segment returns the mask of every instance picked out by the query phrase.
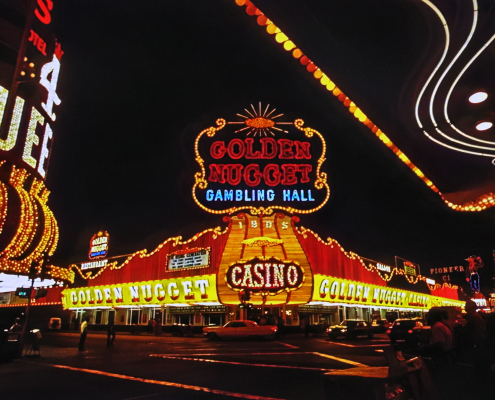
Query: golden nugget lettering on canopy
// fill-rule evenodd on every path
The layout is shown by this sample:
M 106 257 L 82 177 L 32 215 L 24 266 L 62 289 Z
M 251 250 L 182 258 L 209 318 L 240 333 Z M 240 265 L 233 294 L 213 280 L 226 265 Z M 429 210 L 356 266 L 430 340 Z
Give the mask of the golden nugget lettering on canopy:
M 445 299 L 425 294 L 417 293 L 404 290 L 351 281 L 334 277 L 314 274 L 314 288 L 312 300 L 321 302 L 368 305 L 367 306 L 408 308 L 421 309 L 428 309 L 433 306 L 444 305 L 456 305 L 461 306 L 463 302 L 450 299 Z
M 63 291 L 63 300 L 64 308 L 76 308 L 109 306 L 113 307 L 124 306 L 154 304 L 183 303 L 208 302 L 218 301 L 215 282 L 215 275 L 205 275 L 188 278 L 181 278 L 120 284 L 112 285 L 67 289 Z

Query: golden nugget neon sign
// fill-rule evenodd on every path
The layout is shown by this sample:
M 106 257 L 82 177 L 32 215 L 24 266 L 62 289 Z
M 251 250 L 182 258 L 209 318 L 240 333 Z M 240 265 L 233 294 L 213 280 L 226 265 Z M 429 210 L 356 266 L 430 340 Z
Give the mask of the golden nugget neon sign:
M 333 303 L 356 304 L 366 305 L 372 307 L 408 308 L 421 309 L 429 309 L 434 306 L 456 305 L 461 306 L 464 302 L 455 300 L 437 297 L 425 294 L 359 282 L 316 274 L 314 277 L 314 286 L 312 300 Z
M 158 305 L 163 304 L 204 302 L 218 301 L 216 290 L 216 275 L 203 275 L 189 278 L 181 278 L 129 283 L 101 286 L 67 289 L 62 292 L 64 308 L 80 308 L 129 306 L 133 305 L 137 306 L 154 304 Z
M 242 122 L 227 122 L 223 119 L 216 120 L 217 127 L 211 127 L 202 131 L 196 139 L 195 146 L 196 159 L 201 171 L 195 174 L 195 183 L 192 190 L 194 200 L 205 211 L 216 214 L 232 213 L 242 210 L 247 210 L 253 214 L 270 214 L 276 209 L 294 213 L 308 214 L 318 210 L 328 201 L 330 191 L 327 181 L 327 175 L 320 170 L 325 159 L 326 145 L 322 135 L 314 129 L 303 127 L 304 122 L 299 119 L 292 122 L 278 122 L 274 120 L 284 114 L 272 116 L 275 110 L 269 111 L 269 105 L 263 112 L 260 104 L 259 109 L 245 110 L 248 115 L 236 114 L 246 120 Z M 224 129 L 228 125 L 240 124 L 245 126 L 235 131 Z M 284 138 L 273 137 L 283 131 Z M 239 132 L 244 132 L 245 137 L 240 137 Z M 276 125 L 284 125 L 285 131 Z

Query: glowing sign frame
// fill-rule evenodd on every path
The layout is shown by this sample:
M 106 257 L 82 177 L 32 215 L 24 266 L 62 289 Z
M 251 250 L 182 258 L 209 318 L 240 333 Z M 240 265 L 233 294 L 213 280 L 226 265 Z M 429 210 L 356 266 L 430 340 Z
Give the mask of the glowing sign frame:
M 194 248 L 183 250 L 176 251 L 172 253 L 167 254 L 167 262 L 166 271 L 170 272 L 186 270 L 202 268 L 206 268 L 210 266 L 211 258 L 211 248 Z M 181 266 L 173 268 L 171 266 L 172 261 L 179 256 L 184 256 L 184 258 L 191 257 L 194 253 L 204 252 L 201 256 L 202 261 L 206 258 L 206 263 L 199 265 L 185 266 Z
M 316 134 L 321 141 L 322 153 L 318 159 L 315 173 L 317 178 L 314 182 L 314 187 L 318 190 L 326 190 L 326 194 L 324 199 L 318 206 L 308 210 L 299 209 L 292 207 L 277 205 L 271 205 L 267 207 L 256 207 L 251 205 L 235 206 L 220 210 L 214 210 L 202 204 L 199 200 L 196 194 L 197 189 L 205 190 L 208 186 L 208 181 L 206 177 L 206 172 L 205 163 L 199 152 L 199 144 L 200 140 L 205 134 L 209 137 L 213 137 L 217 132 L 223 129 L 226 125 L 234 122 L 229 122 L 221 118 L 216 120 L 216 127 L 210 127 L 200 132 L 195 141 L 195 161 L 199 164 L 201 171 L 194 174 L 195 182 L 192 189 L 192 195 L 194 200 L 198 206 L 207 212 L 214 214 L 232 214 L 244 210 L 246 210 L 253 215 L 270 215 L 276 210 L 280 210 L 292 214 L 310 214 L 322 208 L 327 202 L 330 196 L 330 189 L 327 180 L 327 174 L 321 171 L 321 166 L 325 160 L 326 148 L 326 143 L 321 133 L 309 127 L 303 127 L 304 123 L 303 119 L 296 119 L 292 124 L 299 130 L 303 132 L 306 137 L 311 138 Z
M 297 261 L 291 260 L 282 260 L 276 257 L 269 256 L 265 257 L 261 256 L 259 257 L 254 257 L 246 261 L 240 260 L 230 264 L 226 271 L 225 277 L 225 281 L 228 287 L 233 290 L 238 292 L 248 290 L 255 295 L 276 295 L 285 292 L 295 291 L 301 288 L 305 281 L 305 271 Z M 281 287 L 277 288 L 266 287 L 265 276 L 269 282 L 270 278 L 270 272 L 266 270 L 263 277 L 261 272 L 256 270 L 256 266 L 261 265 L 262 267 L 273 266 L 274 261 L 287 267 L 286 275 L 288 276 L 290 267 L 294 267 L 298 275 L 294 284 L 290 285 L 285 284 Z M 247 280 L 245 269 L 248 266 L 253 268 L 251 279 L 253 285 L 249 286 L 242 283 L 237 285 L 233 281 L 232 277 L 235 268 L 241 269 L 243 277 L 243 281 Z M 258 283 L 254 281 L 255 277 L 264 283 Z M 275 281 L 275 275 L 273 275 L 273 281 Z M 286 278 L 283 276 L 282 281 Z
M 108 232 L 104 231 L 100 231 L 91 237 L 90 243 L 90 247 L 89 251 L 88 256 L 90 260 L 94 260 L 101 259 L 107 257 L 109 249 L 109 236 Z M 101 249 L 97 251 L 93 251 L 97 246 L 101 246 Z M 101 239 L 101 242 L 96 243 L 94 242 Z M 95 255 L 93 254 L 98 253 Z

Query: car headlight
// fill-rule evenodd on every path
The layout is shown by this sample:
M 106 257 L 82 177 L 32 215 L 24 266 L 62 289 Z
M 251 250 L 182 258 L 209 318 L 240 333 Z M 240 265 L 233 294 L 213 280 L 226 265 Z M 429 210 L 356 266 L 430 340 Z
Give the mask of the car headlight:
M 340 331 L 345 332 L 346 332 L 346 329 L 345 328 Z
M 327 332 L 331 332 L 332 330 L 332 328 L 328 328 L 327 331 Z

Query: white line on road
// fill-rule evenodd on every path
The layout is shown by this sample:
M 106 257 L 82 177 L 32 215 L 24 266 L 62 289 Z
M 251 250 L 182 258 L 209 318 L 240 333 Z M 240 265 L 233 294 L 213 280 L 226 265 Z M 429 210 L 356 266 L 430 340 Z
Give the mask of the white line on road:
M 323 357 L 335 360 L 352 365 L 360 367 L 368 367 L 368 365 L 367 365 L 350 360 L 337 357 L 317 352 L 312 353 L 314 354 Z
M 332 342 L 321 340 L 317 340 L 320 342 L 326 343 L 329 344 L 333 344 L 341 346 L 356 348 L 359 347 L 385 347 L 389 345 L 390 344 L 381 344 L 363 345 L 355 345 L 347 344 L 336 342 Z
M 188 354 L 190 360 L 193 360 L 192 356 L 223 356 L 227 355 L 231 356 L 248 355 L 293 355 L 312 354 L 342 362 L 348 364 L 357 366 L 366 367 L 367 365 L 350 360 L 333 356 L 332 356 L 317 352 L 287 352 L 283 353 L 231 353 L 225 354 L 221 353 L 197 354 Z M 150 357 L 173 358 L 180 359 L 188 359 L 183 354 L 150 354 Z M 235 362 L 230 362 L 233 364 L 242 364 Z M 249 365 L 255 365 L 253 364 L 246 364 Z
M 286 346 L 290 348 L 299 348 L 299 347 L 291 345 L 286 343 L 280 342 L 276 342 L 276 343 Z
M 186 354 L 188 356 L 228 356 L 261 355 L 283 355 L 306 354 L 312 354 L 312 352 L 294 352 L 288 351 L 286 352 L 261 352 L 255 353 L 251 352 L 235 353 L 206 353 Z M 185 354 L 180 354 L 176 353 L 177 354 L 150 354 L 150 357 L 161 357 L 165 356 L 170 357 L 183 357 Z
M 187 361 L 193 361 L 206 362 L 226 364 L 247 366 L 256 367 L 281 368 L 289 369 L 308 370 L 328 372 L 336 370 L 334 369 L 318 368 L 310 367 L 306 367 L 288 366 L 280 365 L 260 364 L 250 363 L 236 362 L 207 359 L 193 358 L 183 357 L 165 356 L 161 356 L 161 358 L 170 359 L 175 359 Z M 312 354 L 311 352 L 307 354 Z
M 282 399 L 267 397 L 232 392 L 213 389 L 199 386 L 189 385 L 171 382 L 147 379 L 143 378 L 134 377 L 126 375 L 110 373 L 102 371 L 83 368 L 79 368 L 62 365 L 48 364 L 44 364 L 51 367 L 89 373 L 99 375 L 115 378 L 159 385 L 164 386 L 186 389 L 229 396 L 234 397 L 255 400 L 282 400 Z

